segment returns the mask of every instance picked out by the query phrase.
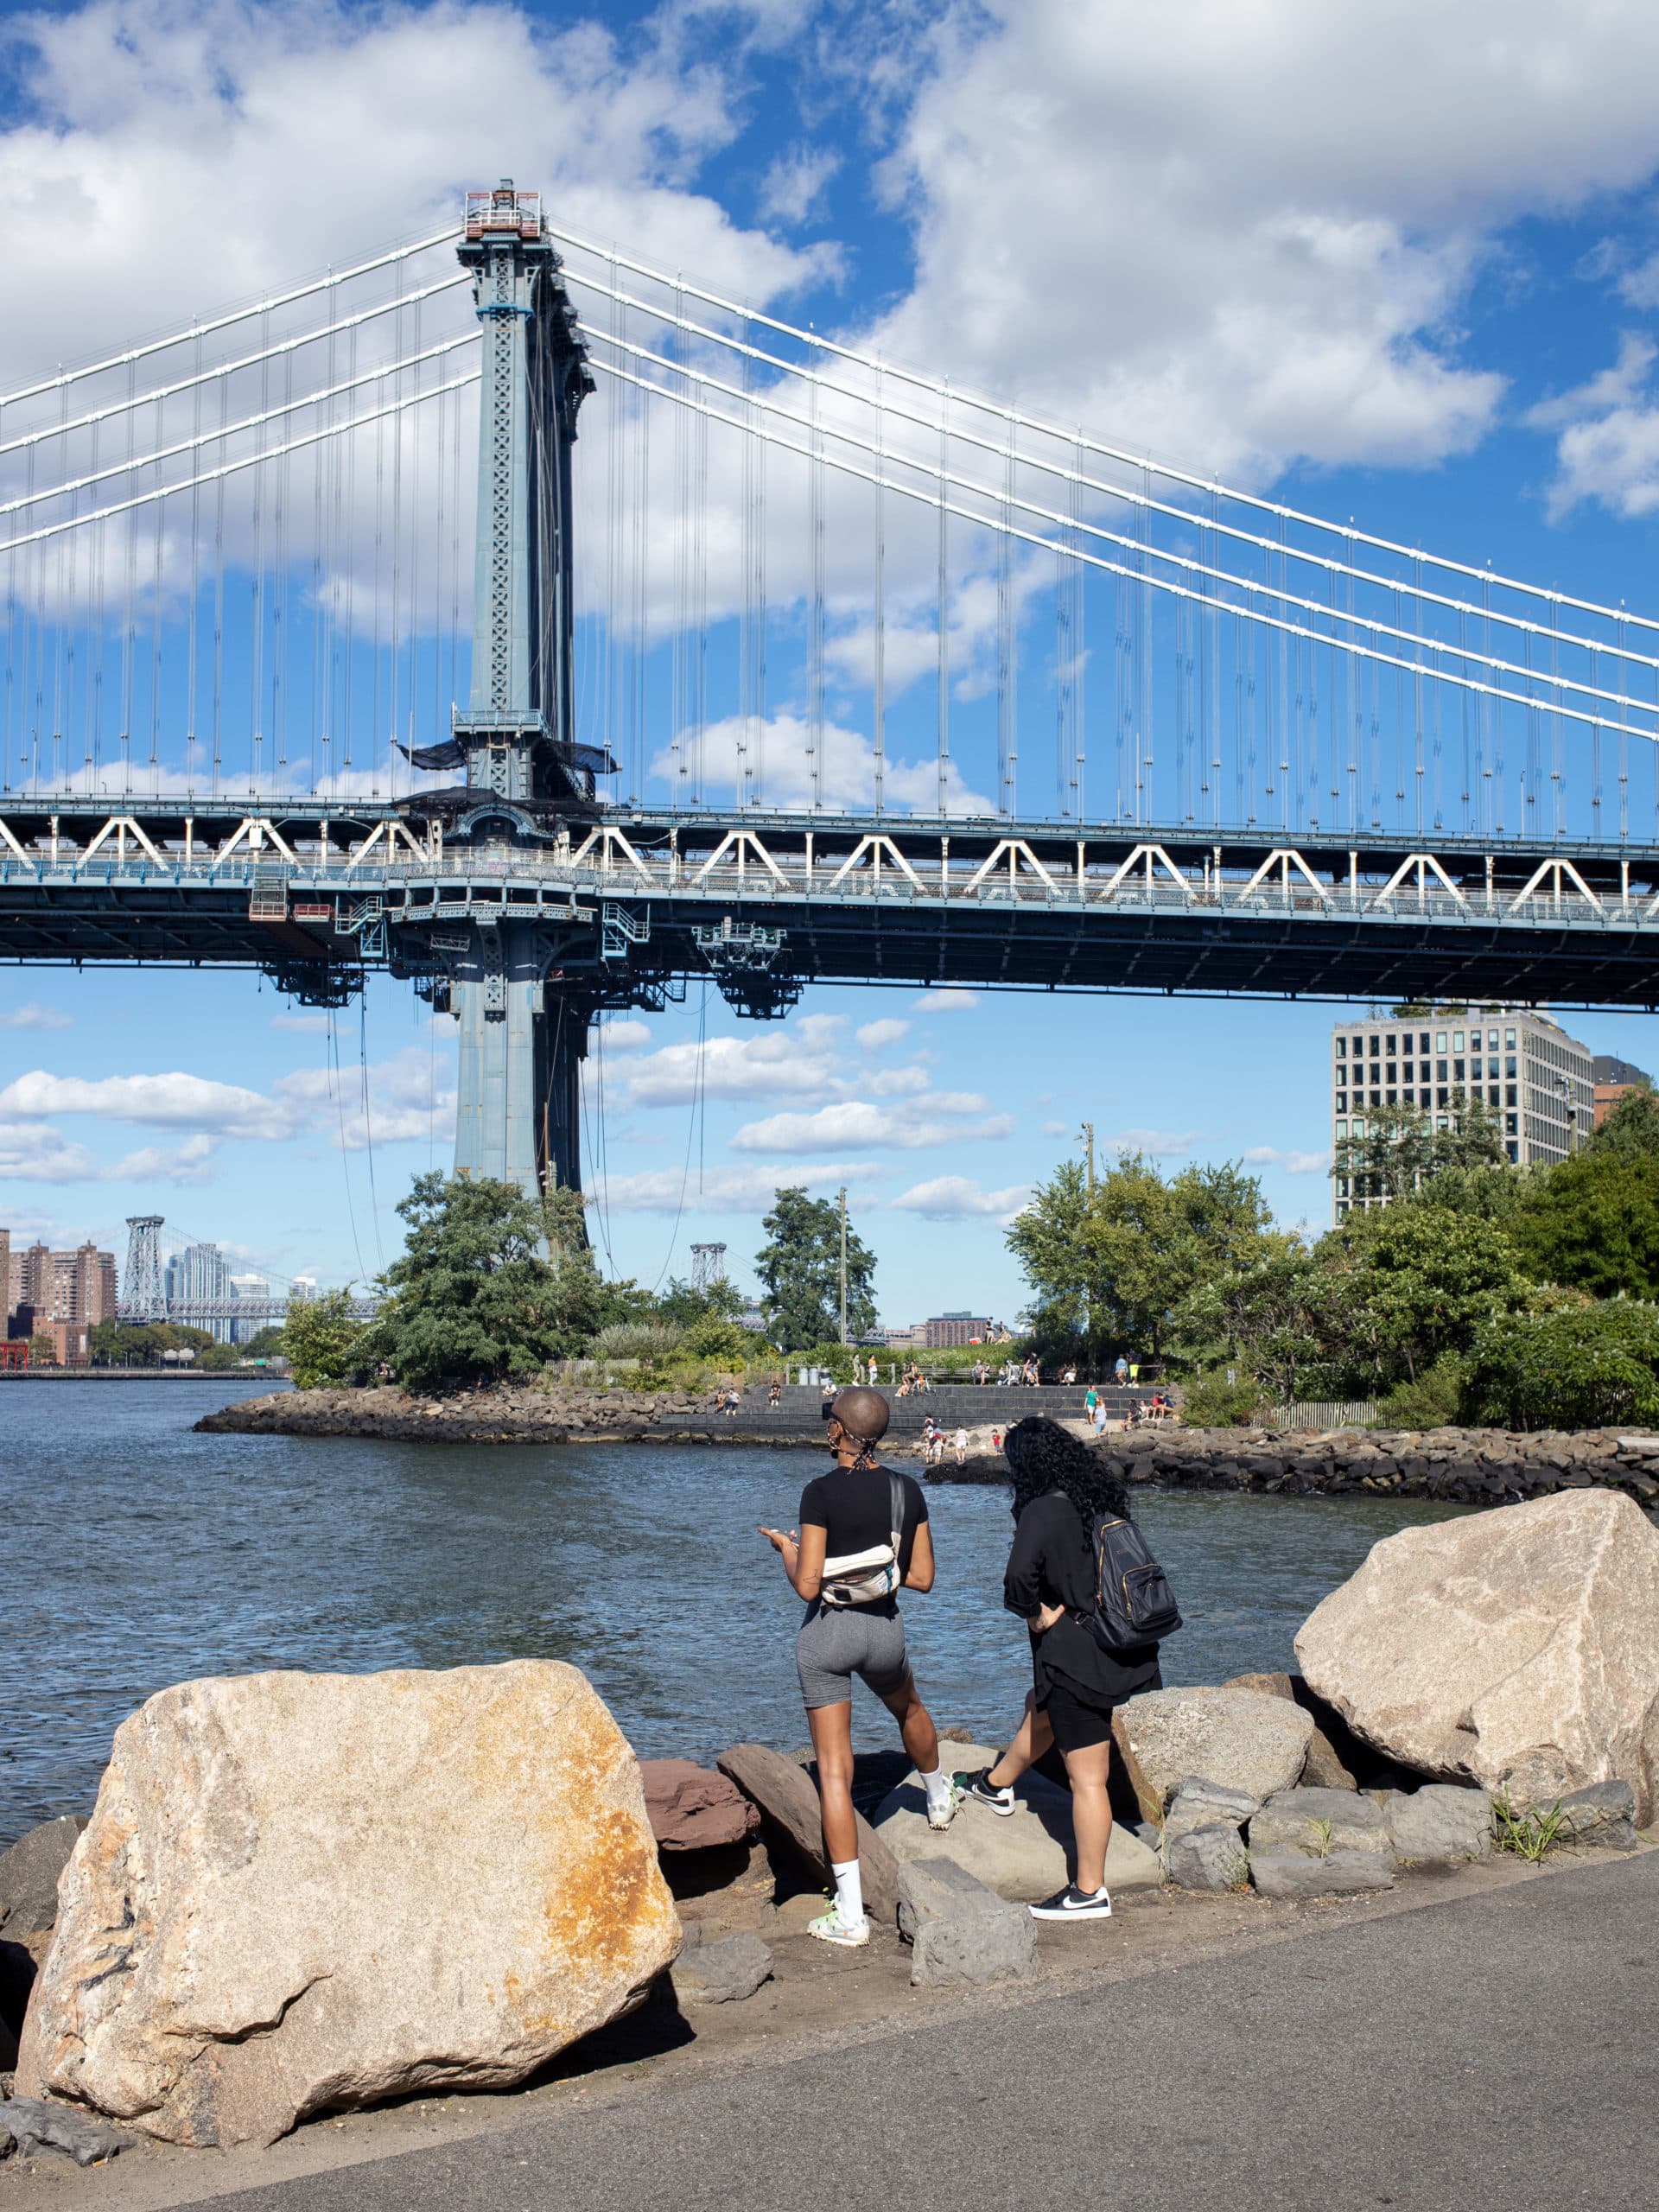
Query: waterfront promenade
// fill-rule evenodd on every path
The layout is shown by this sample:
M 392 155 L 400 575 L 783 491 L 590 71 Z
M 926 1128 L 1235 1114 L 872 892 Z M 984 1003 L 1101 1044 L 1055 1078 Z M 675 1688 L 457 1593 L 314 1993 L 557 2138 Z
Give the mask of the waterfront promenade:
M 1280 1940 L 1171 1967 L 1167 1959 L 1035 1991 L 1019 2003 L 979 2003 L 945 2022 L 895 2034 L 855 2029 L 838 2040 L 826 2005 L 827 2042 L 656 2090 L 637 2080 L 592 2089 L 555 2117 L 210 2201 L 251 2212 L 760 2212 L 822 2198 L 859 2208 L 1046 2206 L 1058 2212 L 1149 2202 L 1202 2212 L 1314 2212 L 1381 2205 L 1408 2212 L 1502 2212 L 1650 2201 L 1650 2126 L 1659 2076 L 1652 2026 L 1659 1852 L 1356 1922 L 1297 1919 Z

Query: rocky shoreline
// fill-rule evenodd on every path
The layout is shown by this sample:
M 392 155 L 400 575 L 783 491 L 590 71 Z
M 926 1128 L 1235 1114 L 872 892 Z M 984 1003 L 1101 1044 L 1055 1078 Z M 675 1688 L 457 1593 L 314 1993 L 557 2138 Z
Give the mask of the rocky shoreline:
M 1299 1496 L 1380 1494 L 1427 1497 L 1477 1505 L 1501 1504 L 1586 1487 L 1617 1488 L 1651 1511 L 1659 1502 L 1659 1437 L 1611 1430 L 1523 1433 L 1449 1427 L 1427 1431 L 1172 1428 L 1109 1433 L 1097 1447 L 1129 1483 Z M 822 1450 L 819 1424 L 747 1402 L 734 1418 L 712 1408 L 705 1396 L 683 1392 L 510 1389 L 423 1400 L 385 1385 L 371 1389 L 269 1393 L 207 1414 L 194 1425 L 200 1432 L 496 1444 L 641 1443 L 720 1445 Z M 970 1428 L 971 1447 L 963 1467 L 949 1453 L 931 1480 L 990 1483 L 1005 1472 L 1001 1456 L 989 1448 L 989 1424 Z M 889 1435 L 887 1455 L 901 1460 L 919 1455 L 919 1439 L 902 1432 Z M 1042 1410 L 1041 1394 L 1033 1393 L 1030 1411 Z

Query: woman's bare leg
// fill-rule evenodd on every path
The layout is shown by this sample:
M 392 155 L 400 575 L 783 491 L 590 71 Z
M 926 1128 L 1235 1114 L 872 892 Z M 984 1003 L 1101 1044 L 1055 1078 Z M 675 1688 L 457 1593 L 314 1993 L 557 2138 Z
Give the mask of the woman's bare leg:
M 1017 1781 L 1053 1744 L 1052 1730 L 1046 1713 L 1035 1706 L 1034 1692 L 1027 1694 L 1024 1715 L 1020 1727 L 1009 1746 L 987 1772 L 985 1779 L 988 1786 L 1001 1789 Z
M 919 1774 L 935 1773 L 940 1766 L 940 1750 L 936 1727 L 911 1678 L 902 1688 L 881 1700 L 899 1724 L 905 1749 Z
M 1106 1858 L 1113 1822 L 1107 1783 L 1110 1740 L 1084 1750 L 1063 1754 L 1071 1787 L 1073 1820 L 1077 1856 L 1076 1882 L 1078 1889 L 1090 1895 L 1104 1886 Z
M 850 1791 L 854 1771 L 850 1728 L 851 1700 L 836 1705 L 809 1709 L 807 1715 L 817 1764 L 823 1837 L 828 1861 L 833 1866 L 856 1859 L 858 1853 L 855 1818 Z

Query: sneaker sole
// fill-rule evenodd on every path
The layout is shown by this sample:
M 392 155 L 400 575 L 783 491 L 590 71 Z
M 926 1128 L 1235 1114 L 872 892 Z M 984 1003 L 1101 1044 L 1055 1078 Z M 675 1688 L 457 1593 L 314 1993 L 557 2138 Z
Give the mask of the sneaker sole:
M 1031 1906 L 1029 1910 L 1033 1918 L 1043 1921 L 1070 1923 L 1106 1919 L 1112 1916 L 1112 1907 L 1108 1904 L 1071 1909 Z
M 964 1802 L 977 1805 L 995 1816 L 1005 1818 L 1012 1817 L 1016 1808 L 1014 1802 L 1003 1804 L 970 1792 L 966 1794 Z
M 868 1929 L 858 1935 L 833 1934 L 809 1926 L 808 1933 L 821 1942 L 836 1948 L 862 1948 L 867 1946 L 869 1939 Z

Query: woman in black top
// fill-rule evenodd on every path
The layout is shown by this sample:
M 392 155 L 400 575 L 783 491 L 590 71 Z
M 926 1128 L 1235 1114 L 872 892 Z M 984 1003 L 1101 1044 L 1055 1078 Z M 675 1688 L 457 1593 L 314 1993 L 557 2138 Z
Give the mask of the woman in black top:
M 1005 1443 L 1017 1530 L 1005 1576 L 1004 1605 L 1025 1619 L 1031 1635 L 1034 1682 L 1020 1731 L 999 1760 L 976 1778 L 959 1777 L 968 1799 L 1004 1816 L 1014 1811 L 1012 1784 L 1053 1745 L 1060 1749 L 1071 1789 L 1077 1861 L 1075 1882 L 1031 1910 L 1040 1919 L 1083 1919 L 1110 1916 L 1104 1869 L 1112 1823 L 1107 1786 L 1113 1707 L 1160 1683 L 1157 1645 L 1134 1655 L 1110 1655 L 1096 1642 L 1090 1624 L 1095 1600 L 1091 1524 L 1095 1513 L 1109 1512 L 1129 1518 L 1126 1493 L 1094 1452 L 1050 1419 L 1033 1416 L 1011 1427 Z

